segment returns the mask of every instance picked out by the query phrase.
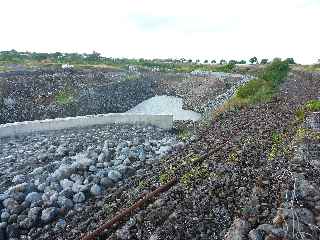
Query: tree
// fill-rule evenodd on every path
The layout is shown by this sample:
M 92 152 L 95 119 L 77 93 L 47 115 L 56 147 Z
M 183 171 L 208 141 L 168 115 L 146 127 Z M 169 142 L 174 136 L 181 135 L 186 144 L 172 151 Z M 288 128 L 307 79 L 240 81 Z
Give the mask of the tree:
M 222 64 L 226 64 L 226 60 L 222 59 L 220 61 L 221 66 Z
M 235 60 L 229 60 L 229 64 L 233 64 L 233 65 L 237 64 L 237 61 Z
M 188 63 L 192 63 L 192 59 L 190 59 L 189 58 Z
M 252 57 L 249 61 L 251 64 L 255 63 L 259 62 L 258 61 L 257 57 Z
M 212 64 L 216 64 L 216 60 L 212 60 L 211 63 Z
M 197 58 L 196 63 L 200 63 L 200 60 L 198 59 Z
M 289 64 L 296 64 L 293 58 L 287 58 L 286 60 L 288 63 Z
M 204 60 L 204 63 L 207 64 L 208 62 L 208 60 Z
M 268 63 L 268 59 L 261 59 L 260 65 L 261 64 L 267 64 Z
M 242 60 L 237 63 L 241 64 L 246 64 L 246 61 L 244 60 Z

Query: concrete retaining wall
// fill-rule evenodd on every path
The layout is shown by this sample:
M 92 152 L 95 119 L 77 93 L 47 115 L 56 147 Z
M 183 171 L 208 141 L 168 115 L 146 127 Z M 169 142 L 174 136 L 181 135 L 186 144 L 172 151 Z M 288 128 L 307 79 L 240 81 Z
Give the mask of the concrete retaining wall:
M 109 114 L 90 115 L 84 116 L 72 117 L 41 120 L 31 121 L 19 122 L 4 124 L 0 125 L 0 137 L 5 137 L 26 134 L 36 132 L 59 130 L 73 128 L 78 128 L 91 126 L 96 125 L 103 125 L 115 123 L 122 124 L 130 124 L 153 125 L 165 129 L 171 129 L 173 126 L 173 115 L 153 115 L 139 114 L 117 113 L 111 113 Z

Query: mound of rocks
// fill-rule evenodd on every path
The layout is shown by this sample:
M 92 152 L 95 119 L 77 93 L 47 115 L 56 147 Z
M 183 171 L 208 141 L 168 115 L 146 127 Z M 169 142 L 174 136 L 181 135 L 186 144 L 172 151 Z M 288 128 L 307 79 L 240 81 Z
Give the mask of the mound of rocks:
M 38 227 L 58 220 L 57 224 L 64 225 L 63 216 L 72 210 L 79 210 L 83 208 L 88 200 L 102 197 L 109 188 L 135 174 L 139 174 L 139 170 L 151 166 L 161 158 L 176 148 L 180 148 L 184 143 L 180 142 L 170 133 L 154 127 L 122 126 L 113 125 L 89 129 L 67 130 L 60 132 L 55 132 L 48 135 L 43 134 L 7 139 L 2 139 L 0 159 L 4 162 L 10 160 L 7 164 L 13 171 L 11 184 L 4 176 L 0 177 L 3 191 L 0 195 L 1 207 L 1 220 L 0 225 L 8 237 L 14 237 Z M 25 146 L 24 150 L 18 150 L 16 146 Z M 30 165 L 25 168 L 21 168 L 21 162 L 25 165 Z M 38 151 L 33 151 L 35 144 Z M 18 175 L 16 169 L 21 169 Z

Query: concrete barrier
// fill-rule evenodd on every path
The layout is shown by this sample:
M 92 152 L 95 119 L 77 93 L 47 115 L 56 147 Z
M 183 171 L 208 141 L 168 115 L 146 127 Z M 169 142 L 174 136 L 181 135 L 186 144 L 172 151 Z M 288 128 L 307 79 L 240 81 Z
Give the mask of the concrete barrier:
M 165 129 L 171 129 L 173 126 L 173 115 L 155 115 L 140 114 L 118 113 L 111 113 L 109 114 L 90 115 L 84 116 L 72 117 L 51 119 L 31 121 L 19 122 L 4 124 L 0 125 L 0 137 L 7 137 L 11 136 L 27 134 L 37 132 L 49 131 L 66 129 L 73 128 L 78 128 L 87 127 L 95 125 L 105 125 L 114 123 L 121 124 L 130 124 L 153 125 Z

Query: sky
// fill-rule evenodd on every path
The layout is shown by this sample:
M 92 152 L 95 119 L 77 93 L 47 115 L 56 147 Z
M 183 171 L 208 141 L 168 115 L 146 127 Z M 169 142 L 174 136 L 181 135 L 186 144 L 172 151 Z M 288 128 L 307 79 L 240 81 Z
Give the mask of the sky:
M 45 52 L 69 52 L 88 53 L 96 51 L 107 57 L 149 58 L 179 58 L 207 60 L 231 59 L 246 60 L 254 56 L 271 59 L 275 57 L 287 58 L 292 57 L 299 63 L 315 63 L 320 57 L 320 0 L 156 0 L 4 0 L 0 0 L 0 50 L 9 50 Z

